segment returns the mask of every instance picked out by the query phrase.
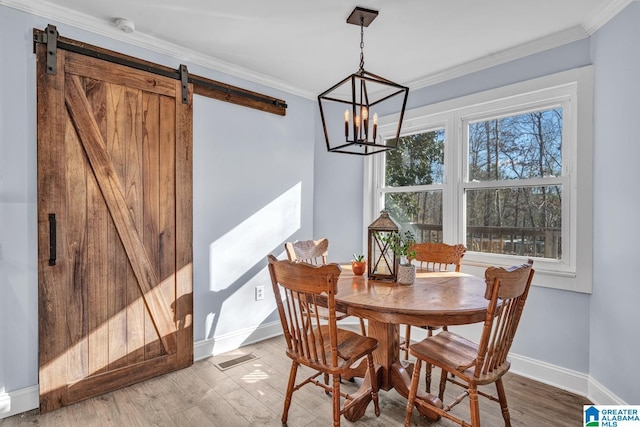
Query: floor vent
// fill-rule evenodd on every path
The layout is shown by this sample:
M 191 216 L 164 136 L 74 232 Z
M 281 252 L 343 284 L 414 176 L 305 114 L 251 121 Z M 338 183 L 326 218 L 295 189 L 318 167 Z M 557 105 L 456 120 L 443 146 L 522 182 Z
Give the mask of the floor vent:
M 226 370 L 247 362 L 259 358 L 255 354 L 251 353 L 244 355 L 240 356 L 221 363 L 215 364 L 216 367 L 222 371 Z

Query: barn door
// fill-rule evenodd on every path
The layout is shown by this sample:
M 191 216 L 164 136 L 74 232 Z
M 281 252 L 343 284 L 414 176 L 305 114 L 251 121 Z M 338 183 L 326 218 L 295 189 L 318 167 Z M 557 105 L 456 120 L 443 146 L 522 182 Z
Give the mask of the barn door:
M 192 87 L 188 93 L 188 104 L 182 102 L 181 85 L 178 81 L 63 50 L 57 50 L 56 74 L 47 73 L 46 45 L 37 46 L 38 172 L 39 358 L 40 410 L 44 412 L 190 365 L 193 359 L 192 312 L 192 101 Z

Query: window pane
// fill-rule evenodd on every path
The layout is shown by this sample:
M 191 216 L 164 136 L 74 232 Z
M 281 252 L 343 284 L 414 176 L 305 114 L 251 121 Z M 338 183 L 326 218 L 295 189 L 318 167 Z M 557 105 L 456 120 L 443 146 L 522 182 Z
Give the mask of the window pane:
M 562 175 L 562 134 L 563 112 L 562 108 L 539 111 L 469 124 L 469 181 L 482 181 L 520 179 L 539 177 L 558 176 Z
M 386 154 L 385 185 L 394 187 L 405 186 L 438 184 L 443 182 L 444 166 L 444 130 L 440 130 L 427 132 L 401 137 L 395 150 L 390 150 Z
M 442 242 L 442 190 L 434 191 L 393 193 L 386 193 L 385 198 L 385 208 L 389 213 L 392 218 L 396 221 L 403 231 L 412 231 L 418 242 Z
M 562 186 L 557 186 L 466 190 L 467 214 L 466 218 L 467 248 L 472 251 L 561 259 L 561 208 Z

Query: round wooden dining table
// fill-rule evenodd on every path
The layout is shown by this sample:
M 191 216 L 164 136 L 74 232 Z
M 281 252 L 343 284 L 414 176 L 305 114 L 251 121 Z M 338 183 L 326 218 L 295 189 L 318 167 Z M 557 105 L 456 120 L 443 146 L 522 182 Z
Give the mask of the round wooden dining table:
M 343 265 L 338 284 L 336 299 L 337 309 L 348 314 L 368 319 L 367 335 L 377 339 L 379 344 L 374 353 L 374 361 L 378 370 L 378 388 L 385 390 L 393 389 L 406 398 L 408 394 L 412 366 L 399 360 L 399 325 L 406 324 L 417 326 L 449 326 L 475 323 L 484 321 L 489 301 L 484 298 L 486 286 L 484 278 L 457 272 L 429 272 L 417 270 L 414 285 L 403 285 L 396 282 L 371 280 L 364 275 L 360 276 L 354 275 L 349 265 Z M 442 403 L 437 396 L 420 390 L 416 399 L 416 407 L 420 413 L 430 419 L 436 420 L 440 417 L 430 409 L 434 406 L 442 407 Z M 344 415 L 351 421 L 358 419 L 364 413 L 365 405 Z M 364 383 L 362 389 L 369 385 Z M 369 404 L 364 400 L 362 405 Z

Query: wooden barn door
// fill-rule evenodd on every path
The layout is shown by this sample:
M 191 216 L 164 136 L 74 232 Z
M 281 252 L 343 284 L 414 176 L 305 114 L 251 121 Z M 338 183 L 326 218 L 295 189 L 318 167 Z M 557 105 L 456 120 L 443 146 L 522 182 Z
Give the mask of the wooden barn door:
M 47 73 L 46 45 L 39 44 L 37 48 L 38 169 L 39 354 L 40 410 L 44 412 L 193 364 L 192 306 L 192 88 L 189 84 L 188 103 L 182 103 L 181 82 L 59 49 L 56 74 Z

